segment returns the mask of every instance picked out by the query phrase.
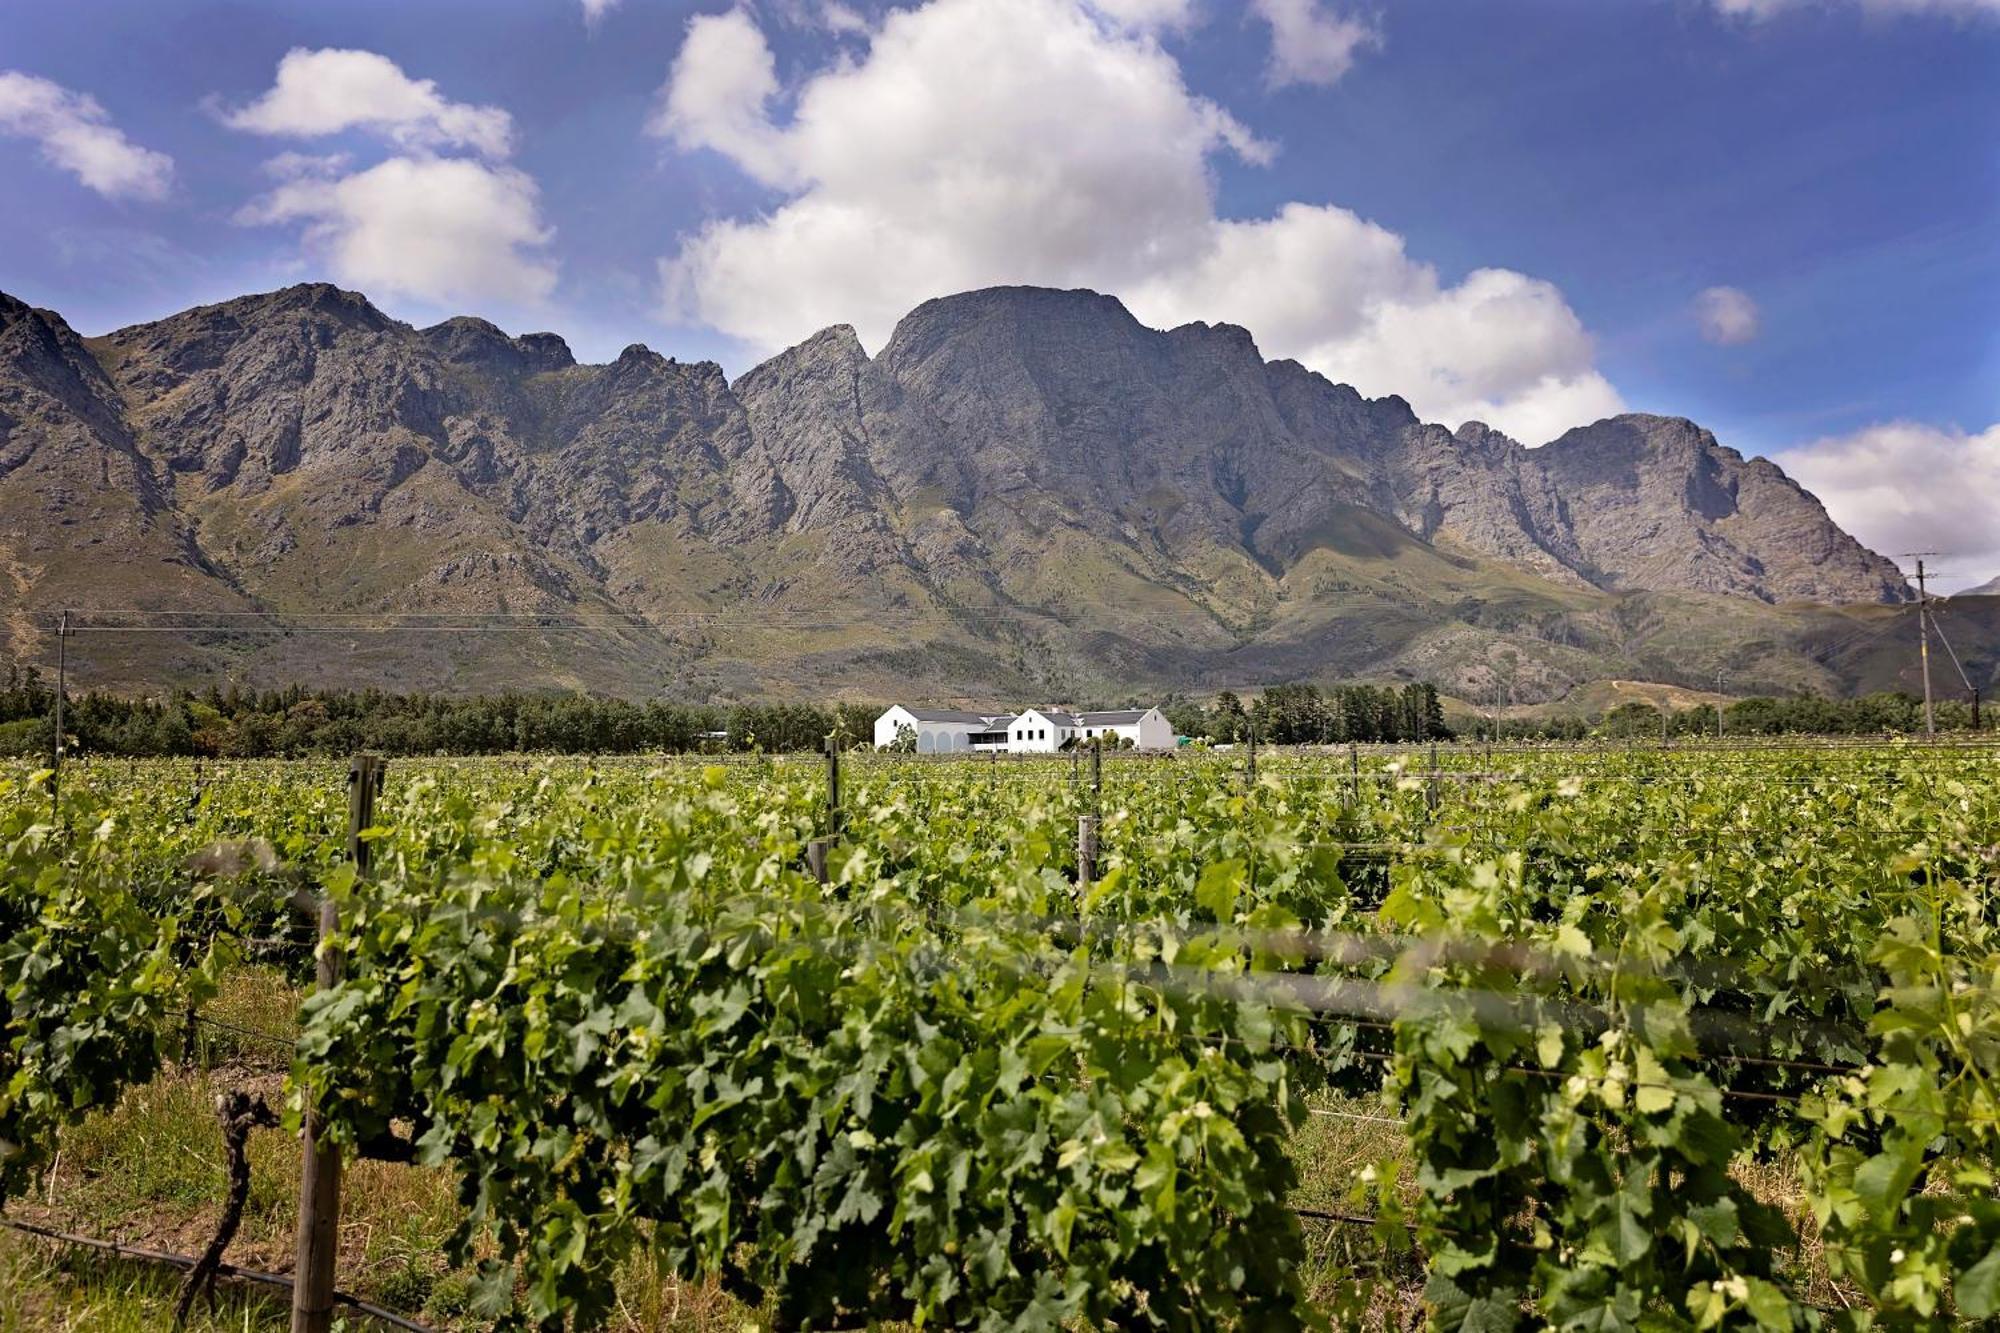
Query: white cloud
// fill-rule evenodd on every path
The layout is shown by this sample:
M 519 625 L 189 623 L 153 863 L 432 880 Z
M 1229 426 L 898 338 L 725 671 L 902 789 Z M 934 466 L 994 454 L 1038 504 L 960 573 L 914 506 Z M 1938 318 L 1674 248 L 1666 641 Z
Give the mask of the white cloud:
M 406 295 L 439 304 L 470 300 L 495 300 L 533 304 L 545 300 L 555 286 L 555 267 L 542 251 L 553 234 L 541 221 L 536 183 L 520 170 L 466 159 L 395 157 L 349 176 L 308 171 L 294 176 L 241 211 L 239 220 L 249 224 L 304 223 L 307 247 L 327 261 L 338 280 L 376 294 Z
M 1693 314 L 1702 337 L 1710 343 L 1725 346 L 1742 344 L 1754 340 L 1760 331 L 1760 311 L 1753 299 L 1740 289 L 1727 286 L 1713 286 L 1698 293 L 1693 303 Z
M 621 0 L 580 0 L 586 26 L 593 26 L 618 4 Z
M 785 89 L 757 25 L 742 11 L 694 19 L 649 128 L 685 148 L 714 149 L 784 197 L 761 217 L 712 220 L 661 266 L 670 318 L 702 322 L 770 352 L 833 322 L 853 322 L 868 345 L 879 348 L 900 316 L 929 297 L 1005 282 L 1092 288 L 1122 296 L 1140 318 L 1162 327 L 1199 318 L 1248 326 L 1267 355 L 1292 357 L 1372 394 L 1402 393 L 1422 416 L 1454 425 L 1474 416 L 1533 444 L 1621 408 L 1617 392 L 1593 369 L 1590 338 L 1553 285 L 1508 270 L 1482 269 L 1453 284 L 1406 254 L 1402 238 L 1339 207 L 1292 203 L 1270 218 L 1227 221 L 1216 216 L 1212 160 L 1227 155 L 1262 164 L 1274 151 L 1220 107 L 1193 94 L 1158 41 L 1078 0 L 937 0 L 886 17 L 866 48 Z M 771 110 L 789 91 L 793 114 L 781 124 Z
M 511 149 L 512 120 L 503 109 L 450 102 L 430 80 L 412 79 L 385 57 L 364 51 L 294 49 L 281 60 L 273 88 L 257 101 L 224 117 L 230 126 L 256 133 L 314 138 L 363 128 L 402 150 L 370 166 L 355 170 L 352 154 L 281 153 L 264 164 L 278 184 L 236 214 L 247 225 L 302 224 L 305 247 L 327 265 L 336 279 L 380 296 L 407 296 L 437 304 L 476 302 L 540 303 L 553 291 L 557 270 L 546 249 L 554 233 L 542 220 L 538 186 L 529 175 L 502 162 Z
M 107 112 L 95 99 L 38 76 L 10 70 L 0 72 L 0 134 L 35 140 L 47 162 L 72 174 L 89 189 L 109 198 L 162 199 L 170 189 L 173 166 L 170 156 L 133 144 L 111 121 Z
M 838 34 L 850 34 L 865 33 L 868 29 L 867 20 L 858 11 L 838 0 L 827 0 L 820 6 L 819 17 L 820 24 L 829 31 Z
M 495 107 L 453 103 L 442 96 L 432 80 L 410 78 L 394 62 L 377 53 L 359 50 L 293 48 L 280 60 L 274 86 L 254 102 L 224 116 L 230 127 L 265 135 L 316 137 L 357 129 L 369 131 L 406 150 L 469 149 L 491 158 L 504 158 L 511 150 L 512 126 L 509 113 Z
M 746 12 L 738 9 L 719 15 L 700 15 L 692 20 L 661 97 L 647 127 L 649 132 L 668 139 L 684 150 L 710 149 L 728 156 L 752 176 L 771 186 L 794 184 L 793 166 L 784 150 L 783 136 L 772 126 L 766 105 L 780 90 L 773 56 L 760 29 Z
M 1093 9 L 1116 24 L 1134 31 L 1179 31 L 1192 27 L 1198 19 L 1196 0 L 1090 0 Z
M 2000 495 L 2000 423 L 1975 434 L 1913 422 L 1901 421 L 1869 426 L 1850 435 L 1826 438 L 1773 455 L 1774 461 L 1821 499 L 1834 519 L 1871 549 L 1890 555 L 1916 550 L 1936 550 L 1946 558 L 1930 562 L 1971 584 L 2000 573 L 2000 521 L 1996 521 L 1995 497 Z
M 1854 3 L 1865 12 L 1884 17 L 1931 14 L 1965 19 L 2000 17 L 2000 0 L 1710 0 L 1715 9 L 1724 16 L 1754 22 L 1770 20 L 1785 12 L 1816 7 L 1830 7 L 1837 3 Z
M 1266 76 L 1273 88 L 1297 84 L 1330 85 L 1346 74 L 1363 48 L 1381 43 L 1381 34 L 1371 23 L 1323 11 L 1319 0 L 1251 0 L 1252 9 L 1272 27 L 1272 47 Z

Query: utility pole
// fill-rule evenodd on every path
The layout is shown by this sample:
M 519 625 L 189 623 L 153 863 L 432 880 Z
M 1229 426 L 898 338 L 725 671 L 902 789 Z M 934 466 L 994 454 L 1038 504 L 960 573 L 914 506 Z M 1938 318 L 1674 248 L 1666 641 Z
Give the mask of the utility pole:
M 1918 591 L 1918 614 L 1920 637 L 1920 661 L 1923 681 L 1925 733 L 1927 737 L 1935 737 L 1933 696 L 1929 668 L 1929 632 L 1925 565 L 1922 556 L 1936 553 L 1916 553 L 1916 579 Z
M 57 631 L 58 643 L 58 680 L 55 700 L 52 774 L 50 784 L 53 818 L 59 815 L 60 783 L 64 746 L 66 691 L 66 642 L 69 631 L 69 612 L 66 608 L 61 613 Z

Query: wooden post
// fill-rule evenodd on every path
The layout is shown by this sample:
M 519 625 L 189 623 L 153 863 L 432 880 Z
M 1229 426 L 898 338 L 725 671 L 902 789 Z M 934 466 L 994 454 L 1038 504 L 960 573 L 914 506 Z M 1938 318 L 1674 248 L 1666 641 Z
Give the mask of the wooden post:
M 827 818 L 826 825 L 829 838 L 837 838 L 842 830 L 842 817 L 840 795 L 839 745 L 835 737 L 829 736 L 825 743 L 825 750 L 827 773 Z
M 66 642 L 69 630 L 69 611 L 63 610 L 57 630 L 58 646 L 58 676 L 54 712 L 54 730 L 50 787 L 53 820 L 60 816 L 60 783 L 64 749 L 66 690 Z
M 1092 812 L 1093 821 L 1101 816 L 1102 768 L 1103 742 L 1100 736 L 1092 746 L 1091 753 L 1091 778 Z
M 807 845 L 806 852 L 808 867 L 810 872 L 818 883 L 823 884 L 828 882 L 827 858 L 829 850 L 835 840 L 831 838 L 811 839 Z
M 1248 751 L 1246 773 L 1246 785 L 1254 789 L 1256 782 L 1256 756 L 1257 738 L 1254 720 L 1248 724 L 1247 735 Z
M 1349 747 L 1351 781 L 1350 782 L 1353 802 L 1357 807 L 1360 802 L 1360 779 L 1358 757 L 1358 745 L 1350 740 Z
M 1427 814 L 1435 818 L 1438 802 L 1438 756 L 1436 744 L 1432 742 L 1429 753 L 1429 776 L 1427 786 Z
M 1098 817 L 1091 815 L 1079 816 L 1077 838 L 1078 884 L 1080 892 L 1087 891 L 1096 878 L 1096 864 L 1098 853 Z
M 338 1146 L 322 1139 L 317 1113 L 308 1110 L 304 1123 L 302 1178 L 297 1232 L 291 1325 L 292 1333 L 330 1333 L 333 1315 L 333 1294 L 338 1247 L 342 1162 Z M 363 753 L 352 758 L 349 775 L 348 855 L 359 876 L 367 875 L 372 857 L 371 846 L 360 834 L 373 825 L 375 797 L 380 793 L 384 766 L 380 756 Z M 318 922 L 317 983 L 320 990 L 332 989 L 342 978 L 342 957 L 330 944 L 339 927 L 337 906 L 330 898 L 320 902 Z

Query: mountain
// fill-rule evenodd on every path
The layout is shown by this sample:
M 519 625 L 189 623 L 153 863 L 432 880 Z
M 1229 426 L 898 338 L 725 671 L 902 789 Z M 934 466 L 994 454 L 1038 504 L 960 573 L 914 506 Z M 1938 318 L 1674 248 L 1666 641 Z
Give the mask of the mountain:
M 419 330 L 386 317 L 360 295 L 312 283 L 82 339 L 56 314 L 0 297 L 0 602 L 16 659 L 49 657 L 45 618 L 62 605 L 95 609 L 73 654 L 83 679 L 136 688 L 204 676 L 455 689 L 540 684 L 702 697 L 811 692 L 1093 698 L 1302 678 L 1428 676 L 1465 695 L 1535 698 L 1611 676 L 1697 683 L 1722 669 L 1737 686 L 1844 688 L 1879 683 L 1847 668 L 1853 639 L 1911 595 L 1894 565 L 1857 544 L 1772 463 L 1743 457 L 1685 419 L 1621 415 L 1530 450 L 1475 422 L 1450 431 L 1286 361 L 1265 362 L 1246 330 L 1221 324 L 1150 330 L 1108 296 L 1027 288 L 990 289 L 924 303 L 871 359 L 848 327 L 831 327 L 730 382 L 714 363 L 684 364 L 635 344 L 609 365 L 579 365 L 555 334 L 510 335 L 470 317 Z M 129 609 L 183 613 L 173 634 L 110 632 Z M 390 613 L 454 616 L 449 625 L 383 620 Z
M 1982 584 L 1961 590 L 1951 596 L 1958 597 L 2000 597 L 2000 576 L 1996 576 Z

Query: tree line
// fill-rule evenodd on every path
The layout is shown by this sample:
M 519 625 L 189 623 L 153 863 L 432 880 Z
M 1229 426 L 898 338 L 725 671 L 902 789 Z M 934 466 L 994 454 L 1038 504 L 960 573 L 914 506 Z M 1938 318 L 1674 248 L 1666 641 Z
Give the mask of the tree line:
M 1178 734 L 1219 743 L 1233 743 L 1255 737 L 1259 743 L 1286 744 L 1406 742 L 1450 738 L 1438 692 L 1429 682 L 1413 682 L 1399 688 L 1364 685 L 1321 687 L 1307 682 L 1270 686 L 1247 708 L 1237 694 L 1225 690 L 1206 708 L 1184 699 L 1173 698 L 1161 708 Z
M 374 751 L 390 755 L 794 751 L 818 749 L 831 734 L 850 746 L 871 745 L 879 704 L 750 703 L 713 705 L 547 693 L 512 692 L 470 696 L 305 689 L 247 690 L 233 686 L 139 698 L 94 691 L 70 694 L 64 724 L 69 753 L 125 756 L 296 757 Z M 1161 708 L 1178 734 L 1218 744 L 1243 742 L 1253 734 L 1261 744 L 1396 743 L 1452 739 L 1437 689 L 1425 681 L 1400 686 L 1288 684 L 1269 687 L 1250 703 L 1226 690 L 1206 704 L 1171 695 Z M 1904 693 L 1878 693 L 1845 700 L 1810 695 L 1744 698 L 1724 706 L 1723 730 L 1730 735 L 1919 733 L 1922 729 L 1922 700 Z M 1517 739 L 1658 738 L 1663 711 L 1634 701 L 1598 717 L 1477 720 L 1468 729 L 1473 736 Z M 37 669 L 15 667 L 0 690 L 0 755 L 47 755 L 53 748 L 54 691 Z M 1717 714 L 1710 705 L 1664 710 L 1668 737 L 1714 735 Z M 1935 706 L 1939 730 L 1965 730 L 1973 724 L 1968 703 L 1946 699 Z M 1996 726 L 1990 708 L 1981 719 L 1988 730 Z
M 296 686 L 278 690 L 207 689 L 139 699 L 94 691 L 69 695 L 64 728 L 70 753 L 134 756 L 296 757 L 374 751 L 391 755 L 467 755 L 508 752 L 593 753 L 783 751 L 818 749 L 829 735 L 870 742 L 879 707 L 857 703 L 700 705 L 567 694 L 508 693 L 469 696 L 309 690 Z M 46 754 L 52 751 L 54 692 L 34 670 L 12 673 L 0 695 L 0 754 Z
M 1919 696 L 1898 692 L 1880 692 L 1843 700 L 1813 695 L 1748 697 L 1728 704 L 1722 709 L 1722 729 L 1726 735 L 1772 735 L 1795 734 L 1848 735 L 1911 734 L 1923 732 L 1923 704 Z M 1714 735 L 1717 715 L 1713 705 L 1677 709 L 1636 702 L 1621 705 L 1604 715 L 1597 727 L 1598 734 L 1614 738 L 1659 736 L 1663 713 L 1669 737 Z M 1974 725 L 1970 701 L 1946 698 L 1934 704 L 1934 723 L 1939 731 L 1969 731 Z M 1991 730 L 1996 725 L 1989 709 L 1981 709 L 1980 729 Z

